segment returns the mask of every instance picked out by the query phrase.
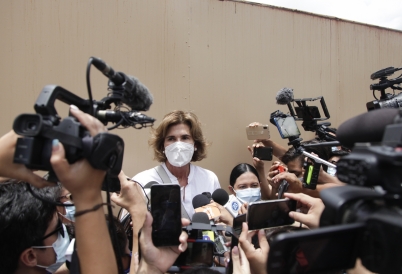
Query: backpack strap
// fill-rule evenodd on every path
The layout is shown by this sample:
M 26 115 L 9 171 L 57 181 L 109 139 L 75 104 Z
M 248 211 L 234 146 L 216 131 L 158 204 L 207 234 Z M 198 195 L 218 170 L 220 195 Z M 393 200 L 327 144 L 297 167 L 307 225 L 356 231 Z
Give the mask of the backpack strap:
M 164 185 L 165 184 L 172 184 L 172 183 L 166 171 L 163 167 L 162 165 L 159 165 L 154 168 L 155 169 L 157 173 L 160 177 Z M 184 207 L 182 201 L 181 204 L 181 212 L 182 218 L 186 218 L 190 220 L 191 222 L 191 219 L 188 214 L 185 208 Z

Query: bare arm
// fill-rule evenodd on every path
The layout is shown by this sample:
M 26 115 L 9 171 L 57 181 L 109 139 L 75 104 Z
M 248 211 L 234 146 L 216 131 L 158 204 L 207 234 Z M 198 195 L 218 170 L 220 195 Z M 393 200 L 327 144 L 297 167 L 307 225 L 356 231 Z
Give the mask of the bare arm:
M 113 273 L 117 273 L 117 266 L 114 253 L 105 218 L 103 208 L 99 208 L 98 210 L 89 212 L 84 215 L 76 217 L 75 230 L 77 245 L 77 251 L 80 261 L 81 273 L 85 274 L 96 273 L 103 273 L 108 274 Z M 65 152 L 62 144 L 53 141 L 53 147 L 51 161 L 52 166 L 59 179 L 74 197 L 74 202 L 77 212 L 90 209 L 102 203 L 101 188 L 105 175 L 105 171 L 94 169 L 86 159 L 82 159 L 70 165 L 65 158 Z M 92 136 L 107 130 L 102 123 L 93 117 L 86 114 L 72 107 L 70 112 L 80 121 L 83 126 L 87 128 Z

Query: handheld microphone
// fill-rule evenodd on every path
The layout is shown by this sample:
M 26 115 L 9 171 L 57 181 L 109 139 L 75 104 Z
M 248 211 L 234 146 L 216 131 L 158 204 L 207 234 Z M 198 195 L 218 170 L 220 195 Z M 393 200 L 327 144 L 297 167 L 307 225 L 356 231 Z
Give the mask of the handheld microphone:
M 224 189 L 220 188 L 214 191 L 212 195 L 212 199 L 215 200 L 213 201 L 223 206 L 227 203 L 229 199 L 229 195 L 228 194 Z
M 285 105 L 293 101 L 294 97 L 293 93 L 293 89 L 284 87 L 279 91 L 278 92 L 276 96 L 276 100 L 277 104 L 284 105 Z
M 140 111 L 145 111 L 149 110 L 150 106 L 153 102 L 153 97 L 146 87 L 133 76 L 128 76 L 122 72 L 115 72 L 112 67 L 99 58 L 91 57 L 93 65 L 105 75 L 110 80 L 109 85 L 110 89 L 115 89 L 123 93 L 120 95 L 122 96 L 121 100 L 126 104 L 133 110 Z
M 201 212 L 206 213 L 211 221 L 213 221 L 219 217 L 220 215 L 220 211 L 217 207 L 212 204 L 210 204 L 210 201 L 208 197 L 202 194 L 198 194 L 193 198 L 192 202 L 195 212 Z
M 238 212 L 242 204 L 236 197 L 237 196 L 232 195 L 229 200 L 224 206 L 232 215 L 233 217 L 237 217 L 239 213 Z

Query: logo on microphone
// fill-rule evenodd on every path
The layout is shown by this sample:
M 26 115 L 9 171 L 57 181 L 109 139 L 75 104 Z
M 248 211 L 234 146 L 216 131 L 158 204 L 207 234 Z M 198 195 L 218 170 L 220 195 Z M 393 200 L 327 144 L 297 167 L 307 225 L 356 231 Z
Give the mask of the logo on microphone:
M 234 211 L 238 211 L 239 209 L 239 204 L 235 201 L 233 201 L 232 204 L 232 208 Z

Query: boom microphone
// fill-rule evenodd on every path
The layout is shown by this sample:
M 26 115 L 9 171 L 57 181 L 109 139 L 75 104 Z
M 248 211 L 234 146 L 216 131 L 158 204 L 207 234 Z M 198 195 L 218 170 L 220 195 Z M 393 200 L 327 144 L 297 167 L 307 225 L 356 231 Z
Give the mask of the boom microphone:
M 117 87 L 122 88 L 122 101 L 129 106 L 132 110 L 141 111 L 145 111 L 149 110 L 150 106 L 153 102 L 153 97 L 145 86 L 134 77 L 132 76 L 128 76 L 122 72 L 115 72 L 112 67 L 111 67 L 101 59 L 96 57 L 92 57 L 92 64 L 106 76 L 110 79 L 109 86 L 116 89 Z
M 284 105 L 285 105 L 293 101 L 294 98 L 293 93 L 293 89 L 284 87 L 277 93 L 276 98 L 277 104 Z
M 398 115 L 399 109 L 378 109 L 357 116 L 350 119 L 341 124 L 338 129 L 336 135 L 336 139 L 343 145 L 349 147 L 353 147 L 354 143 L 361 142 L 381 142 L 384 134 L 385 128 L 388 124 L 393 124 L 396 117 Z

